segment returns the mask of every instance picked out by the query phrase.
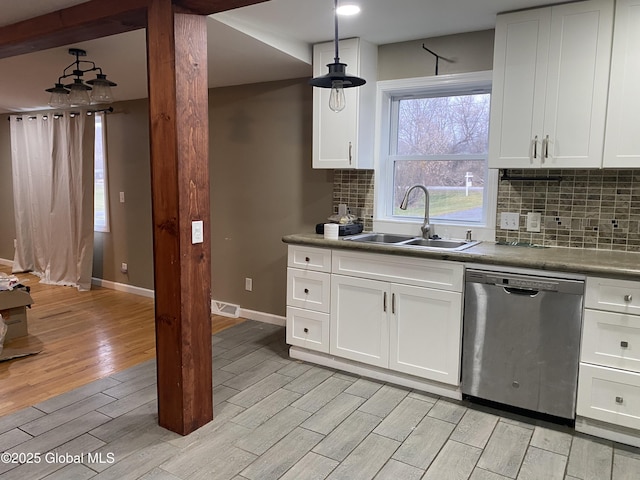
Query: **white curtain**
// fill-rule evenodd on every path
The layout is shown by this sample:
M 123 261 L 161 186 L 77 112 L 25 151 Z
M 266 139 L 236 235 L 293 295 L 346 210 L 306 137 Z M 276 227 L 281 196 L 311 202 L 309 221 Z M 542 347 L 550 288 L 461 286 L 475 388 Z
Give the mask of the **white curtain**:
M 13 267 L 14 272 L 30 271 L 40 277 L 42 283 L 75 286 L 80 290 L 90 290 L 93 256 L 93 186 L 94 118 L 84 114 L 70 115 L 66 113 L 56 118 L 52 115 L 36 115 L 10 116 L 13 184 L 17 243 Z

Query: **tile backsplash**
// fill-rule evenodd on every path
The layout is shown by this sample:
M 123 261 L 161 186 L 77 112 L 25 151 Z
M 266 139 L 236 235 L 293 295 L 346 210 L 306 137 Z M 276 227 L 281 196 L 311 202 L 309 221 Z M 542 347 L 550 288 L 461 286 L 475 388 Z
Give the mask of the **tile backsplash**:
M 589 248 L 609 250 L 640 251 L 640 171 L 636 170 L 509 170 L 510 176 L 561 176 L 562 181 L 518 181 L 500 180 L 498 192 L 496 241 L 521 242 L 552 246 Z M 499 226 L 501 212 L 515 212 L 520 214 L 520 229 L 516 231 L 501 230 Z M 537 233 L 526 232 L 526 216 L 527 212 L 541 212 L 541 231 Z
M 374 178 L 374 170 L 334 170 L 333 199 L 333 213 L 338 213 L 338 205 L 342 203 L 347 205 L 351 213 L 357 216 L 359 221 L 363 222 L 365 231 L 371 231 L 373 227 Z
M 623 170 L 508 170 L 511 176 L 562 177 L 561 181 L 518 181 L 500 180 L 498 189 L 496 241 L 521 242 L 541 245 L 631 251 L 640 251 L 640 170 Z M 374 170 L 334 170 L 333 211 L 337 214 L 338 204 L 345 203 L 353 214 L 357 215 L 364 223 L 365 230 L 371 231 L 373 227 Z M 520 229 L 516 231 L 500 230 L 499 225 L 501 212 L 514 212 L 520 214 Z M 526 232 L 526 216 L 528 212 L 541 212 L 541 231 L 537 233 Z

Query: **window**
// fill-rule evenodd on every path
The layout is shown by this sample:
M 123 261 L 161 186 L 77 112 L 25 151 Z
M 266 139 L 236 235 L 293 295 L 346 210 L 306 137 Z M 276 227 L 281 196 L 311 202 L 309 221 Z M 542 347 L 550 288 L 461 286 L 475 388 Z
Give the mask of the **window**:
M 390 221 L 423 221 L 425 202 L 424 194 L 418 188 L 411 194 L 406 211 L 399 208 L 405 194 L 412 185 L 424 185 L 429 191 L 431 223 L 467 226 L 493 227 L 494 194 L 498 176 L 489 173 L 487 158 L 488 154 L 491 73 L 476 73 L 383 82 L 379 82 L 381 105 L 381 145 L 376 184 L 376 219 Z
M 103 232 L 109 232 L 108 197 L 106 141 L 105 113 L 98 112 L 94 114 L 95 122 L 94 164 L 94 231 Z

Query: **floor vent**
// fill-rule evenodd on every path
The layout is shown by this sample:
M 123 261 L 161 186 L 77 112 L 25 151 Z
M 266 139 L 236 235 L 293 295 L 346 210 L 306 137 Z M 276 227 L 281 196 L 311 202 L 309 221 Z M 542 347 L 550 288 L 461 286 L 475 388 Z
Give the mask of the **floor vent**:
M 234 318 L 238 318 L 240 309 L 239 305 L 231 304 L 223 302 L 212 300 L 212 313 L 215 314 Z

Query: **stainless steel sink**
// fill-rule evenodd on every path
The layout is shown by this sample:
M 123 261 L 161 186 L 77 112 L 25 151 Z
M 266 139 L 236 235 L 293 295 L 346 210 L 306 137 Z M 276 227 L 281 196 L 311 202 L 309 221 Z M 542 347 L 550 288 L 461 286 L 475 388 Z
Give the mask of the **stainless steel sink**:
M 428 249 L 456 251 L 463 250 L 479 243 L 478 241 L 453 240 L 439 239 L 427 239 L 408 235 L 381 233 L 366 233 L 343 238 L 345 241 L 349 241 L 361 243 L 383 244 L 388 246 L 409 247 Z
M 438 239 L 432 239 L 417 238 L 403 243 L 403 245 L 410 246 L 417 246 L 437 249 L 456 250 L 456 251 L 465 249 L 477 244 L 479 241 L 452 240 Z
M 395 244 L 415 239 L 415 237 L 410 235 L 391 234 L 383 233 L 366 233 L 345 238 L 345 240 L 357 242 L 369 243 L 390 244 Z

